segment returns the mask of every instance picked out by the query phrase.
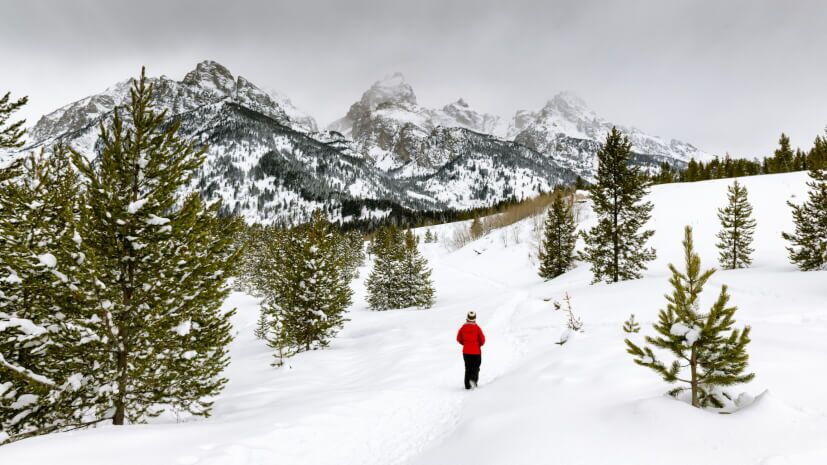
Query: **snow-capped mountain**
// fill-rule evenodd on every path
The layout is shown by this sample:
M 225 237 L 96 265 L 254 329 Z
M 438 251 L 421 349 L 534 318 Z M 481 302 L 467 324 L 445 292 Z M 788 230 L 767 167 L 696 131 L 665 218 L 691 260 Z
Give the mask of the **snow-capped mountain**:
M 241 76 L 234 77 L 227 68 L 213 61 L 205 61 L 200 63 L 179 82 L 164 76 L 149 79 L 155 90 L 155 104 L 157 109 L 167 111 L 169 115 L 175 115 L 196 109 L 208 104 L 217 104 L 223 102 L 233 102 L 274 118 L 283 125 L 302 131 L 317 131 L 317 126 L 315 120 L 297 108 L 286 98 L 278 94 L 264 91 Z M 112 111 L 116 106 L 121 105 L 128 99 L 132 79 L 126 79 L 101 93 L 74 102 L 42 117 L 29 132 L 29 140 L 41 142 L 55 136 L 81 129 Z
M 180 136 L 208 146 L 208 155 L 191 187 L 208 199 L 221 198 L 225 211 L 240 214 L 252 222 L 303 222 L 315 208 L 325 208 L 333 218 L 369 218 L 384 214 L 389 205 L 415 210 L 438 210 L 486 206 L 514 197 L 526 197 L 575 180 L 575 174 L 525 147 L 459 127 L 446 128 L 426 122 L 408 125 L 400 135 L 392 130 L 401 115 L 412 119 L 422 114 L 424 119 L 491 124 L 491 116 L 475 114 L 459 101 L 440 111 L 419 112 L 412 89 L 399 76 L 384 86 L 376 86 L 352 109 L 353 121 L 343 133 L 384 144 L 386 137 L 395 137 L 407 145 L 410 163 L 404 164 L 389 159 L 381 164 L 361 151 L 368 146 L 337 132 L 317 132 L 314 120 L 291 105 L 287 98 L 260 88 L 217 63 L 210 61 L 200 63 L 179 82 L 166 77 L 149 78 L 155 89 L 156 107 L 180 122 Z M 131 80 L 122 81 L 104 92 L 75 102 L 41 118 L 30 131 L 31 148 L 63 141 L 92 158 L 98 151 L 98 124 L 109 122 L 114 108 L 127 102 Z
M 493 115 L 475 112 L 462 98 L 439 109 L 430 109 L 419 106 L 414 91 L 401 73 L 395 73 L 373 84 L 349 110 L 344 117 L 332 123 L 328 128 L 352 139 L 357 152 L 371 160 L 382 170 L 392 172 L 398 177 L 410 177 L 432 174 L 458 155 L 441 147 L 438 141 L 432 138 L 438 129 L 457 128 L 484 134 L 494 134 L 502 125 L 500 119 Z
M 589 109 L 581 99 L 570 93 L 560 93 L 552 99 L 538 112 L 518 111 L 511 121 L 507 123 L 497 116 L 474 111 L 462 98 L 438 110 L 418 106 L 414 90 L 401 74 L 397 73 L 373 84 L 351 108 L 346 115 L 329 126 L 329 130 L 339 132 L 353 141 L 355 151 L 395 177 L 407 178 L 433 174 L 459 155 L 439 144 L 437 132 L 450 128 L 492 135 L 503 141 L 511 140 L 546 157 L 547 163 L 557 169 L 566 168 L 586 179 L 593 179 L 597 162 L 596 154 L 607 134 L 615 124 L 599 116 Z M 655 169 L 663 162 L 682 168 L 691 158 L 704 159 L 709 155 L 689 144 L 674 140 L 668 141 L 646 134 L 636 128 L 617 125 L 633 141 L 634 163 L 650 170 Z
M 647 135 L 638 129 L 609 122 L 587 107 L 584 101 L 572 93 L 562 92 L 553 97 L 537 112 L 521 110 L 516 113 L 508 128 L 507 137 L 523 145 L 555 158 L 563 165 L 575 171 L 586 179 L 592 178 L 597 166 L 596 151 L 614 125 L 630 139 L 636 163 L 645 167 L 653 167 L 665 162 L 674 165 L 682 166 L 692 158 L 702 161 L 711 157 L 691 144 L 673 139 L 668 141 L 656 136 Z
M 596 170 L 596 153 L 612 124 L 591 111 L 579 98 L 565 92 L 556 96 L 537 112 L 519 111 L 511 121 L 473 110 L 463 98 L 436 109 L 421 107 L 411 86 L 399 72 L 373 84 L 350 108 L 346 115 L 329 126 L 328 131 L 318 131 L 315 120 L 295 107 L 286 96 L 259 87 L 214 61 L 202 61 L 179 82 L 164 76 L 148 79 L 155 86 L 155 107 L 181 122 L 181 135 L 208 147 L 208 156 L 192 187 L 209 199 L 221 198 L 225 209 L 245 216 L 250 221 L 273 222 L 301 222 L 316 208 L 326 208 L 334 218 L 374 217 L 380 213 L 363 208 L 368 203 L 381 210 L 391 205 L 413 210 L 482 207 L 515 197 L 526 197 L 552 189 L 555 185 L 573 183 L 578 176 L 591 180 Z M 114 109 L 127 101 L 132 80 L 127 79 L 96 95 L 79 100 L 42 117 L 29 132 L 31 147 L 47 146 L 61 139 L 92 158 L 97 152 L 98 123 L 108 121 Z M 635 164 L 654 170 L 662 161 L 681 168 L 691 157 L 706 158 L 706 154 L 689 144 L 652 137 L 634 128 L 620 127 L 632 140 Z

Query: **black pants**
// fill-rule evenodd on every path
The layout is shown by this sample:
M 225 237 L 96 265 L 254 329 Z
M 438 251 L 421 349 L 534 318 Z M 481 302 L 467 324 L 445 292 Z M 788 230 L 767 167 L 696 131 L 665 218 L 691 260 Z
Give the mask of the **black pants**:
M 481 366 L 481 354 L 463 354 L 463 357 L 465 365 L 465 374 L 464 383 L 466 389 L 470 389 L 472 381 L 475 386 L 478 382 L 480 366 Z

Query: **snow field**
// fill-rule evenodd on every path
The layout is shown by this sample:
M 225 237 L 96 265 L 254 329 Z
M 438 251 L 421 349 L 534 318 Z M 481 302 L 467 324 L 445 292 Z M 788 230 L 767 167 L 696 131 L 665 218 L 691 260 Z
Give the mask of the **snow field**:
M 711 305 L 723 282 L 729 286 L 739 326 L 752 325 L 752 342 L 747 349 L 756 379 L 731 391 L 754 396 L 755 402 L 730 416 L 699 410 L 664 395 L 669 388 L 650 370 L 634 365 L 623 344 L 622 322 L 633 312 L 642 326 L 637 341 L 648 335 L 669 290 L 667 262 L 682 266 L 682 229 L 690 223 L 704 268 L 717 265 L 717 208 L 725 205 L 728 180 L 653 187 L 652 243 L 659 253 L 643 279 L 610 285 L 590 284 L 591 274 L 585 264 L 554 280 L 542 283 L 529 256 L 533 248 L 530 220 L 494 232 L 454 252 L 445 247 L 455 225 L 430 227 L 439 234 L 440 243 L 420 245 L 433 269 L 438 301 L 433 309 L 372 312 L 365 307 L 363 282 L 370 268 L 362 269 L 348 323 L 328 349 L 299 354 L 283 368 L 272 368 L 270 350 L 252 335 L 258 312 L 255 298 L 233 293 L 225 306 L 239 308 L 234 322 L 238 333 L 231 350 L 232 362 L 225 375 L 231 380 L 208 420 L 177 420 L 172 414 L 158 419 L 157 424 L 112 427 L 33 438 L 0 448 L 0 463 L 110 465 L 180 464 L 235 465 L 272 464 L 472 464 L 697 465 L 810 465 L 827 463 L 827 398 L 824 394 L 827 341 L 827 272 L 799 272 L 789 263 L 780 231 L 792 229 L 787 200 L 802 201 L 806 192 L 806 173 L 743 178 L 757 221 L 752 269 L 716 272 L 705 289 L 701 308 Z M 454 338 L 467 310 L 475 310 L 489 342 L 483 348 L 480 388 L 469 393 L 462 388 L 462 358 Z M 555 344 L 565 330 L 565 312 L 555 312 L 551 303 L 570 293 L 575 314 L 583 320 L 585 332 L 572 335 L 564 346 Z M 584 209 L 582 228 L 594 221 Z

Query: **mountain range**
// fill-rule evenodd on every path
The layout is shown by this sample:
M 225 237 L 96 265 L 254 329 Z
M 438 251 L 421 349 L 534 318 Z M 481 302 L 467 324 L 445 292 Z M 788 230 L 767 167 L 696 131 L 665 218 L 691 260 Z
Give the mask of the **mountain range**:
M 463 98 L 435 110 L 419 106 L 412 87 L 399 72 L 374 83 L 345 114 L 322 131 L 312 117 L 298 109 L 283 95 L 264 90 L 215 61 L 203 61 L 179 81 L 164 76 L 148 79 L 154 86 L 156 107 L 181 122 L 181 136 L 208 146 L 207 158 L 191 185 L 207 199 L 221 199 L 225 212 L 243 215 L 249 222 L 295 223 L 305 220 L 314 209 L 323 208 L 336 220 L 382 218 L 394 208 L 432 211 L 481 207 L 512 198 L 524 198 L 582 178 L 593 180 L 600 143 L 614 124 L 598 116 L 572 93 L 558 93 L 538 111 L 519 111 L 511 120 L 475 111 Z M 132 80 L 127 78 L 101 93 L 73 102 L 42 117 L 29 131 L 29 149 L 62 141 L 90 157 L 96 157 L 98 125 L 108 121 L 115 108 L 127 101 Z M 687 143 L 648 135 L 634 128 L 617 125 L 632 141 L 634 164 L 654 170 L 663 162 L 682 168 L 690 158 L 705 159 L 709 155 Z

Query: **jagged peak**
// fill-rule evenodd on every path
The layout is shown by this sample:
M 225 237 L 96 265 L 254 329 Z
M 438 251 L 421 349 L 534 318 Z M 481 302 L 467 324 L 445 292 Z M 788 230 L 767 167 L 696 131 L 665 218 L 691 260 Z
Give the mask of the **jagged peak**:
M 227 68 L 215 61 L 211 60 L 206 60 L 197 64 L 195 69 L 186 74 L 182 82 L 185 84 L 211 88 L 228 93 L 232 91 L 235 85 L 235 78 Z
M 411 86 L 406 80 L 403 74 L 399 72 L 395 72 L 374 83 L 362 96 L 361 103 L 365 105 L 372 111 L 378 106 L 384 103 L 403 103 L 416 104 L 416 96 Z
M 459 107 L 460 108 L 466 109 L 470 108 L 470 106 L 464 98 L 459 98 L 459 99 L 451 103 L 448 104 L 443 108 L 446 109 Z

